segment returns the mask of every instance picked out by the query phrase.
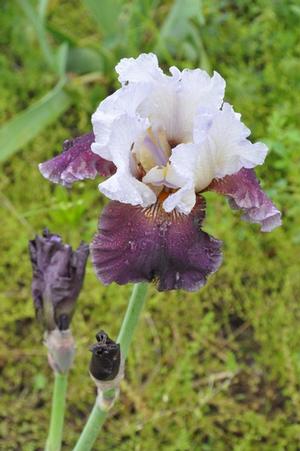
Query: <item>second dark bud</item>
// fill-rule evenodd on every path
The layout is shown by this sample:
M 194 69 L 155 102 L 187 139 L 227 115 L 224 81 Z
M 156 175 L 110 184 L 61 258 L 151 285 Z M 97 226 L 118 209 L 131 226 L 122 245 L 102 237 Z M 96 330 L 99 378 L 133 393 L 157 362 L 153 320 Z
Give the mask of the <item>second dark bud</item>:
M 121 363 L 121 354 L 120 345 L 116 343 L 112 340 L 109 337 L 104 331 L 101 331 L 96 335 L 97 343 L 90 347 L 92 354 L 89 371 L 92 377 L 99 381 L 111 381 L 116 378 L 119 372 L 120 367 Z

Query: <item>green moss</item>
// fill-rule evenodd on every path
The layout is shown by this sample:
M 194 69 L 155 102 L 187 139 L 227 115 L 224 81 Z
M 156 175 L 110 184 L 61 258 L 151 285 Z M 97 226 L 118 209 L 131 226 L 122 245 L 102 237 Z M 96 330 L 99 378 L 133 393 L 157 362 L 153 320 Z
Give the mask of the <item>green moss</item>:
M 198 294 L 179 292 L 160 294 L 153 289 L 131 349 L 120 400 L 106 424 L 95 450 L 179 450 L 234 451 L 299 449 L 300 429 L 300 401 L 299 392 L 300 370 L 299 246 L 300 184 L 299 180 L 300 112 L 299 8 L 292 2 L 270 2 L 261 0 L 252 4 L 245 1 L 202 2 L 205 22 L 202 26 L 190 23 L 190 28 L 200 34 L 212 68 L 218 70 L 227 80 L 227 98 L 243 116 L 255 139 L 267 140 L 271 150 L 266 164 L 260 171 L 265 186 L 284 213 L 283 227 L 270 234 L 261 234 L 257 227 L 240 221 L 239 215 L 230 211 L 224 200 L 212 194 L 208 195 L 208 211 L 205 229 L 224 241 L 224 263 L 220 270 Z M 74 106 L 59 120 L 3 165 L 0 177 L 1 219 L 0 317 L 2 321 L 0 332 L 1 449 L 30 451 L 43 448 L 48 425 L 52 380 L 51 372 L 47 366 L 41 331 L 35 322 L 30 291 L 31 272 L 27 254 L 27 240 L 46 225 L 76 246 L 82 238 L 90 241 L 97 225 L 97 218 L 105 201 L 97 192 L 97 181 L 80 184 L 70 192 L 47 183 L 38 173 L 37 164 L 59 151 L 63 139 L 88 131 L 92 111 L 97 103 L 115 84 L 115 75 L 107 71 L 105 83 L 97 82 L 77 88 Z M 88 376 L 89 345 L 100 328 L 104 328 L 112 336 L 116 336 L 131 288 L 113 285 L 105 289 L 96 279 L 90 264 L 72 327 L 77 339 L 76 365 L 71 373 L 64 443 L 66 449 L 71 449 L 94 400 L 94 388 Z M 0 92 L 1 121 L 5 121 L 47 92 L 55 83 L 55 77 L 46 70 L 34 33 L 15 2 L 5 1 L 0 14 L 1 79 Z M 103 37 L 81 2 L 54 2 L 50 3 L 49 26 L 66 33 L 82 45 L 97 46 Z M 149 15 L 142 17 L 143 9 L 135 12 L 140 28 L 131 30 L 131 37 L 118 52 L 124 55 L 151 49 L 160 26 L 170 6 L 170 2 L 144 1 L 143 6 Z M 168 59 L 182 67 L 188 60 L 181 46 L 179 54 L 171 50 Z M 186 44 L 194 45 L 187 29 Z M 141 41 L 137 38 L 139 29 L 143 32 Z M 124 2 L 128 9 L 135 2 Z

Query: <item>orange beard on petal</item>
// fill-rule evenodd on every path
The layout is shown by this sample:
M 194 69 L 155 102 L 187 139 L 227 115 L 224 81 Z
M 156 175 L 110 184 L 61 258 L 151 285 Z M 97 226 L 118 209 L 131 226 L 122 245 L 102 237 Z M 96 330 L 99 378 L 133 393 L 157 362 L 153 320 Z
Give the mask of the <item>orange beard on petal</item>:
M 170 212 L 166 212 L 163 207 L 163 203 L 171 193 L 172 195 L 176 190 L 164 187 L 162 191 L 157 195 L 157 201 L 149 207 L 141 208 L 144 214 L 149 220 L 165 222 L 180 222 L 185 219 L 187 215 L 184 214 L 175 209 Z
M 162 190 L 158 196 L 158 202 L 163 203 L 171 193 L 169 190 L 168 192 L 164 190 L 163 191 Z

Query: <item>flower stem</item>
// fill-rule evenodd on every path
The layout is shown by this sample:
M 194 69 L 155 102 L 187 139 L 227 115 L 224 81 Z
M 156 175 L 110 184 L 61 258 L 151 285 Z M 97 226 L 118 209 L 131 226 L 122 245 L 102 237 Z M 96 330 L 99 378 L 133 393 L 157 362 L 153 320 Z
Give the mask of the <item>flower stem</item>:
M 51 417 L 50 422 L 49 433 L 46 446 L 46 451 L 60 451 L 61 447 L 62 436 L 64 419 L 65 405 L 65 401 L 67 385 L 68 375 L 65 373 L 61 373 L 55 372 L 54 388 L 53 392 L 52 403 Z
M 148 283 L 139 283 L 134 285 L 134 286 L 122 324 L 117 340 L 117 343 L 120 343 L 121 351 L 125 359 L 127 358 L 129 347 L 142 310 L 144 305 L 148 288 Z
M 118 337 L 117 342 L 120 343 L 121 351 L 125 359 L 126 359 L 131 341 L 135 330 L 143 307 L 145 302 L 148 284 L 144 283 L 139 283 L 134 286 L 122 324 Z M 99 408 L 96 401 L 87 422 L 75 447 L 73 451 L 90 451 L 96 439 L 107 416 L 107 412 Z

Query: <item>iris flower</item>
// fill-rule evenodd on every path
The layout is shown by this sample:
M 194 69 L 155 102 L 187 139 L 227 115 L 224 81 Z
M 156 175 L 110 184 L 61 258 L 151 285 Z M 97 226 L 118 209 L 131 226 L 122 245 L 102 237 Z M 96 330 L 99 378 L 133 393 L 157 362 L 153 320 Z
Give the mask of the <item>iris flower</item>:
M 260 142 L 252 143 L 248 138 L 251 132 L 241 121 L 241 115 L 235 112 L 232 106 L 224 101 L 225 81 L 216 71 L 211 77 L 205 71 L 198 69 L 181 71 L 175 67 L 170 67 L 170 76 L 163 73 L 154 54 L 142 54 L 137 58 L 122 59 L 116 67 L 121 88 L 102 101 L 92 117 L 93 132 L 66 143 L 64 153 L 40 165 L 40 170 L 44 176 L 54 182 L 69 186 L 75 181 L 100 175 L 110 177 L 99 185 L 99 190 L 111 200 L 102 213 L 99 223 L 99 229 L 91 245 L 92 256 L 97 275 L 104 284 L 149 281 L 155 281 L 159 290 L 183 289 L 191 291 L 197 290 L 205 284 L 208 276 L 219 268 L 222 259 L 221 242 L 204 232 L 201 227 L 205 216 L 205 201 L 203 195 L 204 191 L 214 191 L 228 197 L 230 206 L 243 212 L 242 219 L 260 224 L 262 232 L 268 232 L 281 224 L 281 214 L 261 188 L 254 171 L 255 166 L 263 164 L 268 150 L 266 145 Z

